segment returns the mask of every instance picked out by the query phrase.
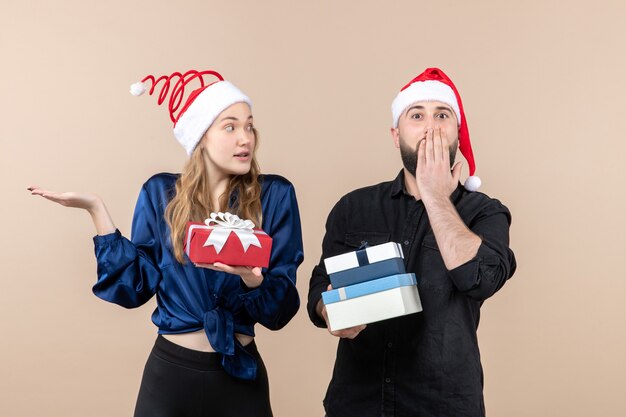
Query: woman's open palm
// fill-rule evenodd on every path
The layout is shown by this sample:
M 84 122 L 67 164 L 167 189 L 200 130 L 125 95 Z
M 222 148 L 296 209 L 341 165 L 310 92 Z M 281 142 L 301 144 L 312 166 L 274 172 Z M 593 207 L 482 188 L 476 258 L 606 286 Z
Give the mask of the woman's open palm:
M 84 209 L 90 211 L 95 207 L 99 199 L 97 195 L 89 193 L 73 192 L 56 192 L 42 189 L 38 187 L 33 186 L 28 188 L 32 195 L 38 195 L 57 203 L 67 207 L 72 207 Z
M 37 195 L 54 202 L 67 207 L 81 208 L 89 212 L 99 235 L 103 235 L 111 233 L 116 230 L 115 226 L 102 200 L 98 195 L 90 193 L 74 192 L 57 192 L 46 190 L 36 186 L 32 186 L 28 188 L 32 195 Z

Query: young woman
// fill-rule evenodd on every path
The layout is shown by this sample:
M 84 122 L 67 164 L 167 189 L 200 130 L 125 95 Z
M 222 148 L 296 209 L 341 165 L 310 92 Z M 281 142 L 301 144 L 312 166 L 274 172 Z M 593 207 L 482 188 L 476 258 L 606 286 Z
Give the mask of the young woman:
M 151 76 L 131 86 L 131 93 L 139 95 L 147 88 L 143 82 L 151 82 L 150 95 L 160 84 L 159 105 L 169 98 L 169 108 L 176 138 L 191 155 L 181 174 L 160 173 L 150 178 L 142 187 L 135 210 L 130 241 L 115 228 L 102 200 L 95 195 L 69 192 L 57 193 L 34 187 L 28 188 L 32 193 L 66 206 L 82 208 L 90 213 L 98 231 L 94 239 L 99 279 L 92 290 L 99 298 L 130 308 L 140 306 L 156 294 L 157 307 L 152 316 L 159 334 L 146 364 L 134 416 L 271 416 L 267 373 L 254 342 L 254 326 L 257 322 L 270 329 L 279 329 L 286 325 L 299 309 L 299 299 L 295 285 L 296 270 L 303 259 L 300 219 L 293 186 L 284 178 L 274 175 L 261 175 L 255 156 L 258 138 L 253 122 L 250 99 L 215 71 L 191 71 L 158 78 Z M 183 246 L 187 221 L 205 221 L 210 212 L 232 212 L 259 225 L 273 240 L 269 268 L 233 266 L 217 263 L 210 265 L 195 265 L 186 257 Z M 192 82 L 200 85 L 183 104 L 183 97 Z M 204 78 L 216 76 L 219 81 L 207 85 Z

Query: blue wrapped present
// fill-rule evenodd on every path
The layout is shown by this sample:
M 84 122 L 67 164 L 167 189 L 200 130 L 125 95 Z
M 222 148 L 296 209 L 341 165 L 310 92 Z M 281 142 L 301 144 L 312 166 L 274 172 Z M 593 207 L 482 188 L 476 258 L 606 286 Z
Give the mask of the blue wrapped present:
M 333 288 L 339 288 L 388 276 L 400 274 L 405 274 L 405 270 L 401 245 L 394 242 L 390 242 L 373 246 L 363 249 L 324 259 L 325 266 Z
M 390 259 L 331 274 L 329 276 L 333 288 L 345 287 L 391 275 L 404 274 L 405 270 L 404 262 L 402 258 L 394 258 Z
M 422 311 L 422 306 L 416 282 L 415 275 L 411 273 L 387 277 L 322 293 L 328 319 L 329 328 L 333 331 L 416 313 Z
M 322 293 L 323 301 L 325 305 L 371 294 L 403 286 L 416 285 L 416 278 L 414 273 L 403 273 L 373 280 L 335 289 Z

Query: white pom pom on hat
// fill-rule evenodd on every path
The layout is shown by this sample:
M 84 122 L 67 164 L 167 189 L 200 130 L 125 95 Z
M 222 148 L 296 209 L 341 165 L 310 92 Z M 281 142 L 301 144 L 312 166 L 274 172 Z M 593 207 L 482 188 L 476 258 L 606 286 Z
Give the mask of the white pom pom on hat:
M 246 103 L 252 108 L 252 102 L 245 94 L 231 83 L 225 80 L 219 73 L 210 70 L 204 71 L 189 70 L 183 74 L 175 72 L 168 76 L 162 76 L 156 79 L 153 75 L 149 75 L 140 81 L 131 85 L 130 93 L 136 97 L 149 90 L 145 82 L 151 81 L 149 95 L 153 94 L 158 84 L 163 81 L 158 97 L 159 106 L 169 97 L 168 106 L 171 120 L 174 124 L 174 134 L 179 143 L 184 147 L 188 155 L 192 153 L 206 131 L 216 119 L 219 114 L 231 105 L 240 102 Z M 190 93 L 183 105 L 183 98 L 185 94 L 185 88 L 193 81 L 198 81 L 200 85 Z M 217 80 L 207 84 L 204 78 L 206 76 L 214 76 Z
M 482 183 L 481 184 L 481 179 L 477 176 L 469 176 L 464 183 L 464 187 L 469 191 L 477 191 L 480 187 Z
M 130 85 L 130 93 L 134 96 L 140 96 L 145 93 L 147 89 L 146 85 L 142 82 L 136 82 Z
M 420 101 L 438 101 L 450 105 L 457 117 L 459 125 L 459 149 L 468 163 L 470 176 L 465 180 L 464 187 L 469 191 L 477 191 L 482 183 L 479 177 L 474 175 L 476 168 L 467 125 L 467 121 L 460 96 L 454 84 L 446 74 L 440 68 L 428 68 L 404 86 L 397 95 L 392 104 L 393 127 L 397 128 L 400 115 L 411 105 Z

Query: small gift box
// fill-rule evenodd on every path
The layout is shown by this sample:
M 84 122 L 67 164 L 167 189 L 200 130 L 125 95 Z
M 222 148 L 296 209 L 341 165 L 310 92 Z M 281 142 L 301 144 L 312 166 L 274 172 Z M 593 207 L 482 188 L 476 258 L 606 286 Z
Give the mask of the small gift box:
M 422 311 L 422 306 L 417 288 L 415 275 L 411 273 L 392 276 L 329 291 L 322 294 L 328 317 L 330 329 L 333 331 L 375 322 L 414 313 Z
M 211 264 L 218 262 L 233 266 L 268 267 L 273 239 L 260 229 L 255 229 L 253 221 L 243 220 L 232 213 L 211 213 L 210 217 L 203 223 L 188 222 L 184 247 L 187 255 L 192 262 Z
M 391 242 L 373 246 L 363 249 L 324 259 L 325 266 L 332 285 L 335 288 L 350 286 L 358 283 L 372 280 L 387 276 L 405 273 L 402 248 L 399 243 Z

